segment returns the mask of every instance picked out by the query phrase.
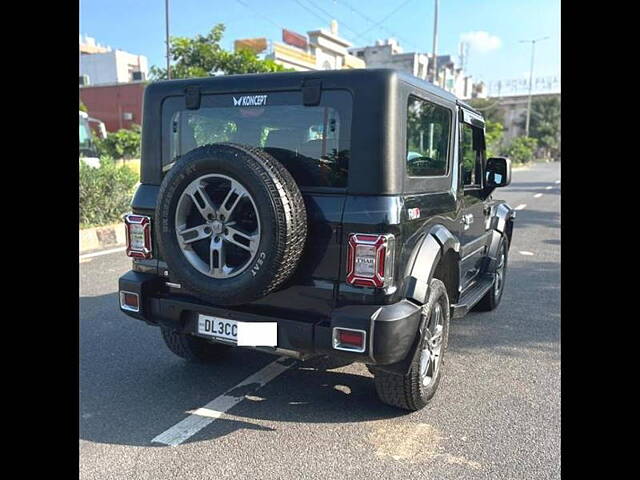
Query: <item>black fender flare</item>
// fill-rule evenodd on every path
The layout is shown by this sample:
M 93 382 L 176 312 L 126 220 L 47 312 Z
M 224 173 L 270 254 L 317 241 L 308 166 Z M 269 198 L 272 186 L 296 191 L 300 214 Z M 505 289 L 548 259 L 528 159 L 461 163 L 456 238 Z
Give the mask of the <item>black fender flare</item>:
M 443 225 L 437 224 L 430 228 L 429 232 L 424 236 L 412 253 L 407 264 L 407 267 L 404 297 L 416 302 L 421 305 L 425 303 L 428 296 L 428 289 L 429 283 L 440 260 L 443 256 L 451 250 L 455 253 L 457 259 L 459 260 L 460 246 L 459 240 Z
M 456 261 L 460 261 L 460 241 L 445 226 L 438 224 L 431 227 L 423 236 L 414 249 L 409 258 L 405 275 L 405 287 L 404 294 L 405 298 L 419 305 L 424 305 L 428 299 L 430 282 L 442 257 L 452 250 L 456 257 Z M 421 315 L 414 340 L 405 358 L 393 364 L 376 366 L 377 369 L 391 373 L 403 375 L 407 374 L 414 359 L 418 352 L 419 341 L 425 328 L 424 324 L 425 318 Z
M 505 203 L 500 203 L 492 208 L 490 222 L 491 238 L 486 258 L 485 272 L 492 273 L 494 272 L 497 264 L 497 256 L 500 243 L 502 240 L 503 236 L 507 235 L 508 222 L 513 222 L 517 212 L 514 210 Z

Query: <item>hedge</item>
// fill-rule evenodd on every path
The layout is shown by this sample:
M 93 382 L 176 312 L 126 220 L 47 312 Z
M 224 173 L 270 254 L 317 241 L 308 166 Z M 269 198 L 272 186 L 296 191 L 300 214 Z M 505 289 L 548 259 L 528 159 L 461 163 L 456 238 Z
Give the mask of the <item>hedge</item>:
M 110 224 L 121 220 L 121 216 L 129 210 L 134 188 L 138 180 L 138 175 L 127 166 L 122 165 L 117 166 L 112 159 L 102 157 L 100 168 L 93 168 L 80 161 L 79 180 L 79 222 L 81 228 Z

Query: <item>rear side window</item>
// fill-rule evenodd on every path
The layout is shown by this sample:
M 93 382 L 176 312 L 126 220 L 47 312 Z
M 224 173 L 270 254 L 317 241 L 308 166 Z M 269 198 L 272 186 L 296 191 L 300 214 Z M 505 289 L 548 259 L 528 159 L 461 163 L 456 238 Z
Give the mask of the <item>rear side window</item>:
M 406 163 L 408 176 L 441 176 L 447 174 L 448 162 L 448 152 L 450 136 L 451 118 L 451 110 L 415 97 L 410 96 L 408 103 L 407 136 L 407 154 Z
M 301 95 L 296 92 L 264 94 L 259 102 L 241 100 L 241 98 L 258 96 L 228 95 L 205 95 L 199 110 L 181 110 L 173 112 L 170 119 L 171 139 L 168 158 L 164 161 L 166 170 L 181 156 L 195 148 L 216 142 L 233 142 L 261 148 L 279 160 L 290 172 L 299 185 L 305 187 L 325 187 L 346 188 L 350 150 L 351 96 L 347 92 L 330 91 L 322 93 L 322 103 L 317 106 L 303 106 Z

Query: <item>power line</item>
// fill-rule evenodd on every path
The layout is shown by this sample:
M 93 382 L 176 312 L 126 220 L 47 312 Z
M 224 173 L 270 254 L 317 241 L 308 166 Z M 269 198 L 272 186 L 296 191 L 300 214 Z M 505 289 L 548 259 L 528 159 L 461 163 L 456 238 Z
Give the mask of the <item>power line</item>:
M 239 4 L 252 11 L 255 15 L 264 20 L 270 23 L 280 29 L 284 28 L 276 22 L 269 18 L 263 15 L 261 15 L 256 13 L 256 9 L 252 7 L 242 0 L 236 0 Z
M 298 0 L 294 0 L 298 5 L 316 17 L 324 22 L 327 22 L 327 19 L 323 17 L 316 12 L 312 10 L 307 6 L 302 3 Z M 352 29 L 334 16 L 321 9 L 312 3 L 310 2 L 312 5 L 321 10 L 327 15 L 329 16 L 329 21 L 334 18 L 342 24 L 343 24 L 346 29 L 352 32 L 356 35 L 358 35 L 356 31 Z
M 413 43 L 414 42 L 409 41 L 402 37 L 398 35 L 385 26 L 381 24 L 380 28 L 385 31 L 392 36 L 400 40 L 408 46 L 416 50 L 420 49 Z M 350 9 L 368 22 L 375 25 L 378 22 L 368 17 L 368 16 L 352 6 L 351 4 L 340 1 L 344 6 L 350 8 Z M 359 35 L 358 38 L 362 38 L 362 35 Z
M 367 33 L 373 29 L 379 26 L 385 21 L 393 15 L 407 4 L 413 0 L 405 0 L 405 1 L 388 14 L 368 29 L 363 32 L 360 34 L 361 36 Z

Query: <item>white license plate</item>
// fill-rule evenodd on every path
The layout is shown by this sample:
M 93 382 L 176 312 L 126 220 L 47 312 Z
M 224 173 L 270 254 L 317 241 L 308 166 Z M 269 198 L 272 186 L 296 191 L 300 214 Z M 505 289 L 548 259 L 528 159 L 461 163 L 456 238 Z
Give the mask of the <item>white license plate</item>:
M 199 334 L 213 337 L 223 339 L 237 343 L 237 338 L 238 322 L 232 320 L 199 314 L 198 321 L 198 326 L 197 333 Z
M 227 341 L 237 344 L 239 346 L 260 346 L 277 347 L 277 322 L 241 322 L 207 315 L 199 314 L 198 321 L 197 334 Z

